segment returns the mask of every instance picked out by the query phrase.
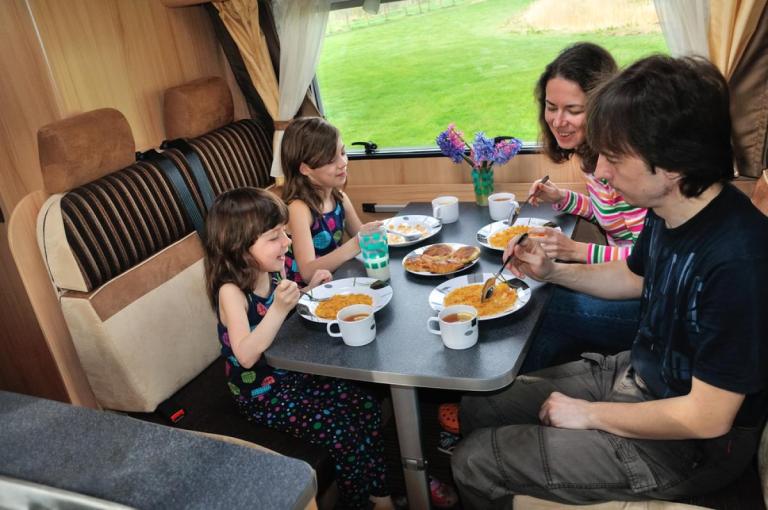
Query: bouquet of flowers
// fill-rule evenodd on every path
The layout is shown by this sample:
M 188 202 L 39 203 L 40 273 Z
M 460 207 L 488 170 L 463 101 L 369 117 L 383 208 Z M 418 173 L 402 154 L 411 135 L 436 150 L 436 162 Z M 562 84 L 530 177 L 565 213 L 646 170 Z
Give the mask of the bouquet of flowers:
M 488 195 L 493 192 L 493 164 L 503 165 L 517 154 L 522 146 L 522 142 L 514 137 L 505 137 L 495 140 L 485 136 L 484 132 L 477 132 L 471 146 L 464 138 L 462 132 L 457 130 L 454 124 L 449 124 L 448 128 L 437 136 L 436 142 L 442 153 L 447 156 L 455 163 L 466 161 L 472 169 L 472 175 L 477 204 L 482 205 L 487 205 Z M 469 155 L 465 154 L 469 148 Z

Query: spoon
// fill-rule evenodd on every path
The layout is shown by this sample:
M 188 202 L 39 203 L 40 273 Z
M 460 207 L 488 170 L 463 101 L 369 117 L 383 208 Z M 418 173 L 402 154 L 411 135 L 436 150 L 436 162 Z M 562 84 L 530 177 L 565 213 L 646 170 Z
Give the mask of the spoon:
M 514 255 L 514 247 L 524 241 L 528 237 L 528 233 L 523 233 L 518 239 L 512 247 L 510 254 L 505 258 L 499 270 L 491 277 L 486 280 L 481 291 L 481 304 L 491 298 L 495 289 L 495 283 L 500 276 L 503 270 Z M 518 283 L 513 284 L 502 277 L 507 284 L 508 285 L 513 288 L 521 287 Z M 521 283 L 525 283 L 521 281 Z
M 408 242 L 414 241 L 420 239 L 424 235 L 420 233 L 413 233 L 409 234 L 401 232 L 391 229 L 387 228 L 387 232 L 400 237 L 404 238 L 405 241 Z
M 508 225 L 512 226 L 518 217 L 523 207 L 529 203 L 530 199 L 537 195 L 538 190 L 528 196 L 525 201 L 516 208 L 512 210 L 509 217 L 506 222 Z M 549 177 L 550 176 L 546 175 L 541 179 L 540 184 L 544 184 L 549 181 Z

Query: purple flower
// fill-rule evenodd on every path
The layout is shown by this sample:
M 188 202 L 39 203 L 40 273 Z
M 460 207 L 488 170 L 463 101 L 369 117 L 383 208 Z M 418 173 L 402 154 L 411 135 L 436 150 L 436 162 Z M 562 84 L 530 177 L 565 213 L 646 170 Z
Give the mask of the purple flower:
M 494 144 L 494 140 L 486 137 L 484 132 L 477 132 L 471 146 L 464 140 L 462 132 L 457 130 L 452 122 L 448 128 L 437 136 L 436 142 L 442 154 L 448 156 L 455 163 L 459 163 L 463 160 L 470 164 L 473 168 L 490 168 L 495 164 L 501 165 L 506 163 L 519 152 L 522 146 L 521 141 L 515 138 L 504 139 Z M 467 158 L 465 151 L 470 148 L 470 154 Z
M 461 162 L 464 158 L 464 153 L 466 149 L 466 144 L 463 139 L 463 133 L 456 130 L 454 124 L 449 124 L 448 129 L 440 133 L 436 138 L 436 142 L 442 153 L 450 158 L 455 163 Z

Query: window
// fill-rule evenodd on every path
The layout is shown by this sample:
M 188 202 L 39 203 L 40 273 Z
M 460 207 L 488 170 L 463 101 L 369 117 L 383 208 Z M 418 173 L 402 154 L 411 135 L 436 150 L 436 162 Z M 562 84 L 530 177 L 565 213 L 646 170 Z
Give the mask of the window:
M 381 4 L 378 14 L 368 15 L 359 7 L 331 11 L 317 76 L 324 112 L 328 119 L 341 130 L 346 143 L 371 139 L 381 147 L 434 146 L 434 137 L 452 121 L 468 135 L 482 129 L 490 136 L 511 135 L 530 142 L 537 140 L 537 111 L 533 96 L 534 85 L 545 66 L 564 47 L 574 42 L 587 40 L 601 45 L 610 51 L 621 67 L 651 53 L 668 53 L 651 0 L 581 0 L 575 3 L 556 0 L 403 0 Z

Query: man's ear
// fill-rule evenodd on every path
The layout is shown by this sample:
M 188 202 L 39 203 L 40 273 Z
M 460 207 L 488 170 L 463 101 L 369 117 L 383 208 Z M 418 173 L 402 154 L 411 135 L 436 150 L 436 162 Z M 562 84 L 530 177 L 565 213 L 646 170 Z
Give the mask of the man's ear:
M 299 166 L 299 170 L 302 175 L 309 176 L 312 170 L 306 163 L 302 162 Z
M 682 176 L 681 172 L 671 171 L 660 167 L 656 167 L 657 172 L 661 172 L 668 181 L 675 182 L 679 180 Z

